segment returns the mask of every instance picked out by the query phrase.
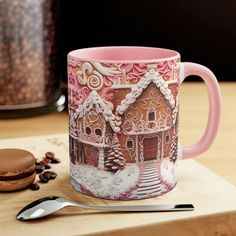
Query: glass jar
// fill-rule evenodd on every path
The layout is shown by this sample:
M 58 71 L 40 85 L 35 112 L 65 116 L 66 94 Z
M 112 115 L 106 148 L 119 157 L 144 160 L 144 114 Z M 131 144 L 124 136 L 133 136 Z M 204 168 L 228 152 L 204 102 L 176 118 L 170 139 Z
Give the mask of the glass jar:
M 65 96 L 61 95 L 60 86 L 60 75 L 58 54 L 57 47 L 59 11 L 59 0 L 0 0 L 0 117 L 3 118 L 28 116 L 35 115 L 57 110 L 62 110 L 65 102 Z

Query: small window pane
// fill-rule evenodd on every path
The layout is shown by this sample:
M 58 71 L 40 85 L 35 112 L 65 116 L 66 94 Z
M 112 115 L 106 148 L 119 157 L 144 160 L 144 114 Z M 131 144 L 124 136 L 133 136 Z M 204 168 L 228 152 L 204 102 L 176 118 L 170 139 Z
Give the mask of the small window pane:
M 133 141 L 132 140 L 128 140 L 127 143 L 127 148 L 133 148 Z
M 164 141 L 169 142 L 169 134 L 168 136 L 167 134 L 166 139 L 166 140 Z
M 90 127 L 86 127 L 86 131 L 85 129 L 86 133 L 87 134 L 89 134 L 87 135 L 91 134 L 91 131 Z
M 154 121 L 155 119 L 155 113 L 156 112 L 153 111 L 149 112 L 148 117 L 149 121 Z
M 102 136 L 102 132 L 101 129 L 97 129 L 99 128 L 95 129 L 95 134 L 99 136 Z

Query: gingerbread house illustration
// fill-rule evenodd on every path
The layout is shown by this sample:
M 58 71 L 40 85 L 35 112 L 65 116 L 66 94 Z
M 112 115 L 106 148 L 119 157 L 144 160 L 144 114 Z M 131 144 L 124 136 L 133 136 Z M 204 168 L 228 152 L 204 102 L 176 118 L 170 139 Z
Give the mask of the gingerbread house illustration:
M 126 162 L 141 162 L 151 160 L 162 159 L 170 156 L 170 152 L 174 150 L 173 143 L 176 143 L 177 132 L 176 125 L 178 106 L 178 95 L 169 88 L 172 85 L 178 81 L 165 81 L 159 73 L 154 68 L 150 68 L 136 84 L 124 83 L 120 80 L 114 80 L 114 84 L 111 88 L 115 91 L 115 99 L 112 107 L 99 95 L 97 91 L 93 90 L 83 104 L 78 106 L 74 116 L 75 126 L 74 133 L 71 133 L 70 149 L 71 151 L 70 155 L 75 158 L 77 162 L 89 164 L 96 166 L 100 169 L 105 169 L 105 163 L 108 162 L 108 154 L 113 152 L 110 148 L 119 146 L 121 148 L 118 152 L 122 152 Z M 114 137 L 117 139 L 114 146 Z M 117 159 L 116 161 L 122 161 Z
M 78 162 L 86 163 L 90 162 L 94 165 L 101 169 L 105 168 L 104 167 L 104 150 L 110 145 L 114 132 L 120 132 L 119 124 L 120 125 L 119 118 L 114 115 L 108 105 L 100 96 L 96 91 L 92 91 L 86 101 L 76 109 L 76 114 L 74 118 L 76 121 L 76 129 L 77 131 L 73 138 L 76 141 L 72 142 L 73 147 L 71 147 L 75 155 L 73 156 L 78 156 L 79 158 Z
M 167 84 L 160 75 L 160 74 L 153 69 L 150 69 L 138 83 L 131 87 L 131 91 L 127 92 L 125 96 L 116 109 L 116 115 L 122 116 L 122 121 L 121 130 L 119 136 L 120 143 L 124 153 L 127 162 L 137 162 L 149 160 L 160 159 L 167 157 L 169 154 L 171 146 L 171 139 L 175 131 L 174 120 L 176 114 L 173 115 L 173 110 L 175 107 L 175 100 Z M 119 100 L 119 93 L 117 93 L 117 99 Z M 124 91 L 124 86 L 122 86 L 122 90 Z M 117 90 L 120 86 L 116 86 Z M 122 93 L 120 96 L 124 96 Z

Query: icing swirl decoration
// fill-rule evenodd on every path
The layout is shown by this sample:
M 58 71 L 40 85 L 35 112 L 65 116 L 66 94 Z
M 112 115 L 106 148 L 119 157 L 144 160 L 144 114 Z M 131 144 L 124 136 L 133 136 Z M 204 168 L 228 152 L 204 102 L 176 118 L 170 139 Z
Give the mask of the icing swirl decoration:
M 112 88 L 106 87 L 108 88 L 104 88 L 102 91 L 102 96 L 105 100 L 110 101 L 112 101 L 114 99 L 115 95 L 114 90 L 110 89 Z
M 95 71 L 94 72 L 91 76 L 90 75 L 87 81 L 87 85 L 89 89 L 94 90 L 100 90 L 103 86 L 103 78 L 101 74 L 99 72 Z
M 72 67 L 76 67 L 76 60 L 72 57 L 68 57 L 68 65 Z
M 104 83 L 104 81 L 103 77 L 101 73 L 95 70 L 93 70 L 93 66 L 90 63 L 86 62 L 82 64 L 82 69 L 77 71 L 76 74 L 78 82 L 81 85 L 87 85 L 90 90 L 99 90 L 103 87 Z M 97 67 L 97 64 L 96 65 Z
M 81 85 L 86 85 L 87 81 L 87 74 L 90 75 L 91 75 L 92 71 L 92 66 L 91 64 L 86 62 L 86 64 L 85 62 L 82 66 L 82 71 L 78 70 L 80 71 L 77 71 L 76 76 L 77 74 L 78 83 Z

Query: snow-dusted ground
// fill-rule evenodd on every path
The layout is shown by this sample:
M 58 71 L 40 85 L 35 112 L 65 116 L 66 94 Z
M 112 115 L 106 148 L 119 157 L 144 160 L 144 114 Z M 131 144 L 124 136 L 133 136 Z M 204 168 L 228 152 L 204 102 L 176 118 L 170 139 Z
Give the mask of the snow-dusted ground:
M 81 192 L 90 193 L 96 197 L 102 198 L 117 199 L 121 196 L 124 192 L 129 191 L 130 188 L 135 187 L 138 181 L 139 175 L 139 169 L 137 165 L 133 163 L 128 163 L 123 171 L 121 170 L 115 173 L 106 171 L 100 170 L 92 166 L 86 165 L 85 164 L 75 165 L 71 163 L 71 183 L 74 188 Z
M 100 198 L 115 199 L 139 199 L 161 195 L 166 192 L 170 191 L 176 184 L 177 177 L 176 170 L 176 165 L 167 159 L 163 159 L 162 161 L 146 161 L 138 165 L 135 163 L 127 163 L 126 168 L 115 173 L 107 171 L 99 170 L 92 166 L 84 164 L 71 164 L 71 183 L 74 188 L 79 191 L 86 194 Z
M 170 186 L 173 185 L 175 185 L 177 181 L 177 167 L 176 163 L 171 162 L 167 159 L 163 159 L 161 162 L 160 168 L 161 172 L 161 177 L 164 182 Z

